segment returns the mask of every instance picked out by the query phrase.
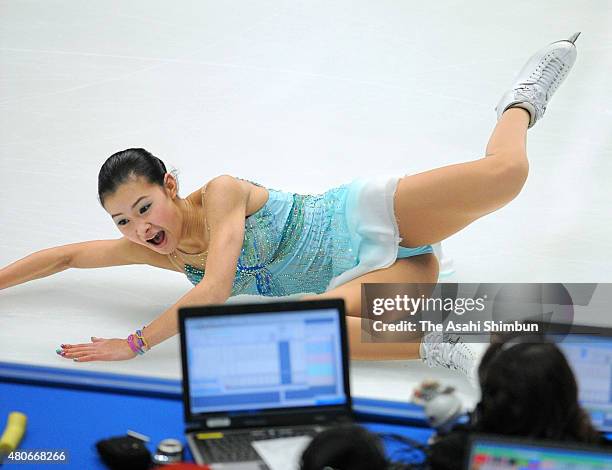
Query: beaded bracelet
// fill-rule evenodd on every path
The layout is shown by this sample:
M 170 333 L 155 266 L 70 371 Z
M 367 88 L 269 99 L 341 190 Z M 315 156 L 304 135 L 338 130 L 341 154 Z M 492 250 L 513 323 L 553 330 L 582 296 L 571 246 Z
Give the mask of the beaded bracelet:
M 128 344 L 133 351 L 139 355 L 143 355 L 146 351 L 150 349 L 150 347 L 143 335 L 142 330 L 137 330 L 135 334 L 130 334 L 127 339 Z M 145 326 L 143 330 L 147 327 Z
M 132 350 L 134 352 L 140 355 L 144 354 L 144 351 L 138 346 L 134 344 L 134 339 L 135 339 L 134 335 L 130 334 L 127 339 L 128 344 Z
M 137 330 L 135 334 L 141 344 L 138 345 L 144 346 L 148 351 L 150 348 L 146 340 L 143 335 L 141 330 Z

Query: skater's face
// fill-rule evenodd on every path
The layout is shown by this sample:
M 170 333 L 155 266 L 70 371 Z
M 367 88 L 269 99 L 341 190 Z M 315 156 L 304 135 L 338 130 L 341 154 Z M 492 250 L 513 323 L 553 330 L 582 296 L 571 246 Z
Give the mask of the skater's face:
M 122 234 L 132 242 L 137 243 L 161 254 L 169 254 L 177 247 L 181 234 L 181 226 L 178 208 L 176 202 L 177 192 L 176 181 L 172 175 L 166 174 L 163 187 L 149 182 L 144 177 L 132 178 L 120 185 L 114 193 L 106 197 L 104 203 L 105 208 Z

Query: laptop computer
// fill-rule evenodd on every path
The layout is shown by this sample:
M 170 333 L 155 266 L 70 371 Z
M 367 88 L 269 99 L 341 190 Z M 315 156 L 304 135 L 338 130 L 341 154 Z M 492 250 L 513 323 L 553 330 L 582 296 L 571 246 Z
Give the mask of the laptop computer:
M 580 403 L 590 415 L 593 425 L 603 433 L 612 433 L 612 328 L 606 327 L 553 323 L 545 325 L 545 337 L 549 340 L 555 342 L 564 353 L 574 373 L 578 386 Z
M 580 404 L 590 415 L 593 425 L 609 439 L 612 432 L 612 328 L 605 327 L 531 320 L 525 322 L 537 325 L 537 332 L 521 335 L 515 333 L 498 335 L 500 340 L 515 340 L 520 336 L 524 342 L 537 342 L 543 340 L 553 342 L 561 349 L 574 373 L 578 386 Z
M 245 304 L 229 304 L 181 308 L 179 314 L 183 385 L 184 414 L 188 444 L 197 463 L 208 464 L 213 470 L 234 469 L 268 469 L 252 447 L 251 442 L 281 437 L 311 436 L 328 426 L 352 421 L 352 407 L 348 371 L 348 353 L 344 301 L 339 299 Z
M 570 470 L 612 470 L 612 454 L 608 448 L 566 443 L 556 443 L 549 441 L 536 441 L 498 436 L 475 435 L 471 437 L 464 470 Z

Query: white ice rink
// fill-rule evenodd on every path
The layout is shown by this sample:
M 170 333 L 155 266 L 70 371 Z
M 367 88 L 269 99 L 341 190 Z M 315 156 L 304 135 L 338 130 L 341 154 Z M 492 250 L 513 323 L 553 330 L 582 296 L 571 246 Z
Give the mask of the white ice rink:
M 394 173 L 407 174 L 481 157 L 496 120 L 495 105 L 527 58 L 542 46 L 581 30 L 576 65 L 553 99 L 543 120 L 527 133 L 531 173 L 523 193 L 507 207 L 479 221 L 445 242 L 445 250 L 454 260 L 456 274 L 450 280 L 464 282 L 612 282 L 612 80 L 612 4 L 606 1 L 459 1 L 419 2 L 395 0 L 371 1 L 106 1 L 102 2 L 2 0 L 0 10 L 0 267 L 44 248 L 87 240 L 119 237 L 119 233 L 97 201 L 97 173 L 107 156 L 128 147 L 144 147 L 180 171 L 181 195 L 187 195 L 213 177 L 224 173 L 251 179 L 269 187 L 314 194 L 359 176 Z M 139 266 L 69 271 L 0 292 L 0 360 L 168 378 L 180 378 L 177 338 L 172 338 L 144 356 L 128 362 L 79 364 L 58 357 L 54 350 L 62 343 L 88 342 L 90 336 L 122 337 L 161 314 L 192 286 L 178 273 Z M 355 395 L 408 400 L 413 385 L 429 375 L 455 383 L 469 402 L 474 395 L 466 380 L 450 372 L 429 369 L 414 360 L 391 363 L 354 363 L 352 370 Z

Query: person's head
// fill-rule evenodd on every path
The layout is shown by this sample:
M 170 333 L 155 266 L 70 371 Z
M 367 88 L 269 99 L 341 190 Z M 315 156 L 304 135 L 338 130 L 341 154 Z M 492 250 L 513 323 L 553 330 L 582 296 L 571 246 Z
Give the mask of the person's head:
M 300 470 L 360 470 L 383 469 L 387 468 L 388 464 L 382 445 L 378 437 L 358 425 L 346 425 L 328 429 L 316 435 L 302 454 Z
M 587 415 L 578 403 L 578 387 L 573 373 L 563 353 L 555 344 L 546 342 L 509 342 L 492 344 L 485 353 L 478 370 L 481 389 L 481 400 L 476 409 L 476 429 L 481 432 L 545 439 L 570 440 L 589 442 L 597 440 L 598 436 Z
M 114 222 L 123 235 L 132 241 L 164 254 L 172 252 L 178 244 L 181 234 L 181 223 L 176 202 L 178 195 L 178 186 L 175 176 L 168 172 L 164 163 L 149 152 L 139 147 L 118 152 L 110 156 L 101 167 L 98 178 L 98 195 L 101 205 L 111 216 Z M 151 240 L 158 234 L 158 239 Z

